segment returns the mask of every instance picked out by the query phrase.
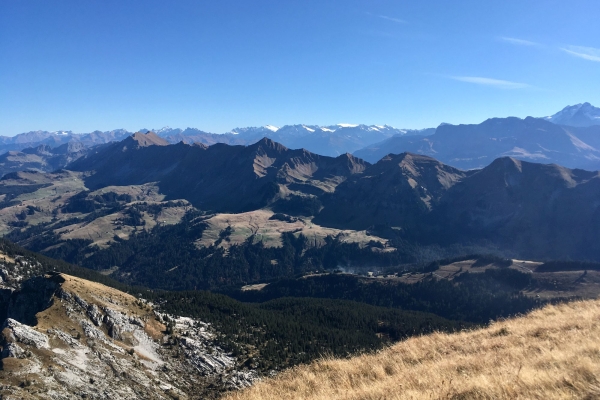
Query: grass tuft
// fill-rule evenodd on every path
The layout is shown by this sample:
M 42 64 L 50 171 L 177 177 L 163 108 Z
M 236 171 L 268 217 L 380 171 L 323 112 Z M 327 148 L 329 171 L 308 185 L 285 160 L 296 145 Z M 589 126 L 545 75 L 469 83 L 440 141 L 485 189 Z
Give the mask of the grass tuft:
M 225 395 L 226 400 L 290 399 L 313 400 L 338 399 L 356 400 L 361 399 L 410 399 L 433 398 L 456 399 L 526 399 L 600 398 L 600 299 L 567 303 L 546 307 L 517 318 L 496 322 L 484 329 L 451 334 L 435 333 L 430 335 L 412 338 L 375 353 L 348 359 L 325 358 L 311 364 L 293 368 L 274 378 L 267 379 L 245 390 Z

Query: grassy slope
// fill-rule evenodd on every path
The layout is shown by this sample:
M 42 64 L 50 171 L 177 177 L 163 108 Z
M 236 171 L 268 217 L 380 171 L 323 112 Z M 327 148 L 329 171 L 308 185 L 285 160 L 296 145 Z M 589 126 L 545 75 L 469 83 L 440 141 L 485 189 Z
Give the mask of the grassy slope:
M 290 370 L 272 379 L 265 380 L 246 390 L 228 395 L 227 400 L 285 399 L 399 399 L 442 398 L 460 399 L 533 398 L 548 399 L 571 398 L 598 398 L 600 394 L 600 300 L 593 300 L 546 307 L 519 318 L 494 323 L 486 329 L 454 334 L 435 334 L 409 339 L 377 353 L 344 360 L 326 359 Z

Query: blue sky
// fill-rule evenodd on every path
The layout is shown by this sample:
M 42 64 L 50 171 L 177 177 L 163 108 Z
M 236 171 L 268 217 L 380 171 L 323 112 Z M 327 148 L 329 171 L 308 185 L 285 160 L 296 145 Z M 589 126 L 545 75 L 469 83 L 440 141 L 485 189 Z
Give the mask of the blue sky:
M 489 117 L 550 115 L 568 105 L 588 101 L 600 107 L 600 4 L 597 0 L 545 1 L 395 1 L 259 0 L 255 1 L 145 0 L 0 0 L 0 136 L 35 130 L 71 130 L 79 132 L 125 128 L 195 127 L 220 134 L 236 127 L 301 123 L 323 125 L 339 123 L 389 124 L 401 128 L 425 128 L 447 123 L 478 123 Z

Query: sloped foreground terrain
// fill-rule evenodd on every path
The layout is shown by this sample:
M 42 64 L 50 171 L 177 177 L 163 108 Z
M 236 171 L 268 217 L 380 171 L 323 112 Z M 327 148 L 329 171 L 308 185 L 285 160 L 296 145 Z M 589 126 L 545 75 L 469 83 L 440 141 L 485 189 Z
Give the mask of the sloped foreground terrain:
M 450 334 L 438 333 L 410 339 L 374 354 L 347 359 L 325 359 L 306 366 L 297 367 L 272 379 L 263 381 L 244 391 L 230 394 L 227 400 L 288 399 L 410 399 L 435 398 L 466 399 L 530 399 L 599 398 L 600 391 L 600 301 L 593 300 L 548 306 L 521 317 L 493 323 L 486 329 Z
M 176 317 L 154 312 L 152 305 L 109 287 L 65 274 L 55 274 L 26 281 L 22 289 L 12 296 L 1 334 L 2 356 L 0 368 L 0 399 L 61 399 L 80 398 L 103 399 L 160 399 L 210 397 L 207 386 L 223 385 L 231 389 L 250 384 L 256 377 L 254 373 L 237 371 L 237 360 L 214 343 L 215 335 L 210 325 L 190 318 Z M 33 315 L 33 311 L 47 304 L 51 306 Z M 180 339 L 174 334 L 175 330 L 184 333 Z

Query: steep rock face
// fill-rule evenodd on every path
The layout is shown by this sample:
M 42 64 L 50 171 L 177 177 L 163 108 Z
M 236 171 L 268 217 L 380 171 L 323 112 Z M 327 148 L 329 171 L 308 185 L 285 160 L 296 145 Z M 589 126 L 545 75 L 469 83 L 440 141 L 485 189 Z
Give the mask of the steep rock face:
M 289 150 L 284 146 L 266 138 L 248 147 L 217 144 L 209 147 L 183 144 L 165 146 L 155 144 L 146 146 L 132 145 L 134 137 L 110 146 L 70 165 L 69 169 L 80 171 L 95 171 L 86 181 L 86 186 L 94 189 L 111 185 L 126 185 L 158 182 L 161 192 L 167 195 L 167 199 L 187 199 L 200 209 L 235 212 L 259 209 L 278 197 L 281 187 L 294 183 L 316 187 L 325 191 L 332 191 L 335 186 L 351 175 L 361 173 L 368 164 L 350 155 L 343 155 L 337 158 L 316 155 L 305 150 Z M 148 143 L 140 133 L 137 142 Z
M 441 163 L 430 157 L 408 153 L 397 155 L 389 155 L 365 170 L 363 174 L 351 178 L 339 185 L 334 194 L 326 199 L 325 207 L 314 222 L 332 226 L 341 226 L 356 229 L 364 229 L 370 226 L 383 224 L 407 228 L 417 225 L 439 202 L 446 190 L 469 174 Z
M 2 326 L 1 340 L 2 352 L 0 379 L 3 383 L 0 394 L 4 398 L 58 399 L 73 398 L 114 399 L 133 399 L 212 398 L 222 389 L 246 387 L 257 378 L 253 371 L 239 369 L 236 359 L 219 348 L 213 327 L 197 320 L 154 312 L 152 306 L 129 295 L 93 282 L 61 274 L 54 274 L 24 282 L 25 291 L 18 290 L 12 294 L 12 302 L 26 302 L 36 290 L 45 298 L 50 290 L 50 304 L 38 304 L 29 308 L 29 312 L 36 311 L 34 323 L 26 323 L 20 314 L 7 319 Z

